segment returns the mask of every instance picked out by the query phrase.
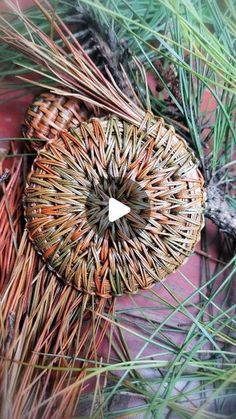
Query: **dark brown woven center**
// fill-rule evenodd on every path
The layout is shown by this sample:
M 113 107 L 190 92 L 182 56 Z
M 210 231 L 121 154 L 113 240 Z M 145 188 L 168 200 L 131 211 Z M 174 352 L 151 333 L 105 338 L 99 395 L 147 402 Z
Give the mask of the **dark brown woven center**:
M 139 234 L 138 230 L 146 228 L 149 221 L 151 208 L 148 196 L 144 189 L 141 188 L 139 183 L 125 178 L 113 177 L 110 176 L 104 179 L 101 183 L 97 183 L 91 186 L 90 192 L 87 199 L 85 209 L 85 214 L 87 218 L 87 222 L 99 237 L 103 237 L 109 230 L 109 235 L 113 241 L 134 238 Z M 131 212 L 114 223 L 109 222 L 108 214 L 110 198 L 113 198 L 130 207 Z
M 73 134 L 65 132 L 57 139 L 52 141 L 41 150 L 35 161 L 26 190 L 25 203 L 28 232 L 35 246 L 50 267 L 66 282 L 85 292 L 108 296 L 134 292 L 141 288 L 147 288 L 175 270 L 190 255 L 198 238 L 203 221 L 202 208 L 204 198 L 203 181 L 191 152 L 183 140 L 176 136 L 172 128 L 165 126 L 162 120 L 154 121 L 147 133 L 112 116 L 102 120 L 94 119 L 87 123 L 83 123 Z M 109 223 L 107 215 L 107 201 L 110 196 L 130 205 L 131 213 L 114 223 Z

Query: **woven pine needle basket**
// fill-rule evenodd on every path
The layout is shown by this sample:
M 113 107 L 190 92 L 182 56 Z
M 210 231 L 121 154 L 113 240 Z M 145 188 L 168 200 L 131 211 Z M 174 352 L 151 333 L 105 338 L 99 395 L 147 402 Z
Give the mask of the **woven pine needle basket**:
M 173 128 L 166 125 L 162 119 L 154 120 L 147 129 L 140 129 L 113 116 L 100 119 L 94 118 L 88 122 L 84 122 L 73 132 L 64 131 L 56 140 L 51 141 L 40 150 L 31 170 L 25 194 L 25 213 L 29 235 L 35 247 L 50 268 L 65 282 L 86 293 L 107 297 L 129 293 L 135 293 L 140 289 L 145 289 L 162 280 L 181 265 L 192 252 L 197 241 L 203 224 L 203 212 L 204 198 L 203 179 L 197 167 L 197 163 L 191 151 L 183 139 L 176 135 Z M 127 202 L 131 209 L 130 213 L 113 223 L 108 222 L 108 200 L 111 196 L 123 202 Z M 139 184 L 140 190 L 145 194 L 137 195 L 134 184 Z
M 57 138 L 62 130 L 71 128 L 76 126 L 81 122 L 87 120 L 92 116 L 94 116 L 94 110 L 88 108 L 84 103 L 80 102 L 76 99 L 51 93 L 46 91 L 35 97 L 32 103 L 27 109 L 22 127 L 22 133 L 25 138 L 34 139 L 45 139 L 47 140 Z M 32 140 L 27 142 L 28 148 L 31 148 L 37 151 L 39 149 L 43 147 L 43 141 Z

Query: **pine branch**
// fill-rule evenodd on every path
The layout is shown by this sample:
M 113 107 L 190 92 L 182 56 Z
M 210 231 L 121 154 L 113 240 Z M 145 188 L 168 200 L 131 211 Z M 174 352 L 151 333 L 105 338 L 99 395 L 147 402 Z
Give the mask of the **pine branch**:
M 131 66 L 132 54 L 124 40 L 120 41 L 117 36 L 115 31 L 106 25 L 101 23 L 98 19 L 95 12 L 91 7 L 82 5 L 78 0 L 75 5 L 73 1 L 71 11 L 65 20 L 66 23 L 73 24 L 75 27 L 76 37 L 79 41 L 81 45 L 106 78 L 110 74 L 121 91 L 126 93 L 127 96 L 136 102 L 136 97 L 128 76 L 131 72 Z
M 1 175 L 0 176 L 0 184 L 4 183 L 9 177 L 10 175 L 10 173 L 8 169 L 5 169 Z
M 225 188 L 219 185 L 219 176 L 213 174 L 209 179 L 206 186 L 207 194 L 207 198 L 205 216 L 210 219 L 217 225 L 219 229 L 233 238 L 236 239 L 236 213 L 227 201 Z M 220 172 L 217 173 L 220 174 Z
M 205 216 L 210 219 L 222 231 L 235 239 L 236 237 L 236 213 L 226 199 L 226 194 L 224 188 L 219 185 L 220 177 L 224 174 L 218 171 L 218 176 L 214 176 L 209 169 L 210 161 L 206 161 L 206 169 L 205 173 L 206 187 L 206 207 Z M 181 97 L 179 89 L 179 80 L 173 69 L 171 62 L 166 71 L 164 67 L 161 59 L 156 62 L 156 66 L 163 80 L 169 87 L 173 94 L 181 104 Z M 178 122 L 178 130 L 191 146 L 193 146 L 190 135 L 189 129 L 186 128 L 186 120 L 182 114 L 177 110 L 176 115 L 171 113 L 176 111 L 176 107 L 169 95 L 168 99 L 170 111 L 167 116 L 172 118 L 173 123 Z M 163 85 L 159 82 L 157 85 L 157 91 L 159 92 L 163 91 Z M 175 120 L 177 114 L 177 122 Z

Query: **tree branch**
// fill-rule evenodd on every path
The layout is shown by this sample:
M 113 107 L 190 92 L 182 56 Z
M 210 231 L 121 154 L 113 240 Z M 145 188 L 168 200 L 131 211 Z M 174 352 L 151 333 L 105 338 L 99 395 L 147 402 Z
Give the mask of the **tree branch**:
M 236 238 L 236 213 L 227 201 L 225 195 L 225 191 L 215 184 L 214 183 L 214 176 L 210 181 L 207 186 L 207 200 L 205 216 L 213 221 L 217 225 L 219 229 L 231 236 L 231 237 Z

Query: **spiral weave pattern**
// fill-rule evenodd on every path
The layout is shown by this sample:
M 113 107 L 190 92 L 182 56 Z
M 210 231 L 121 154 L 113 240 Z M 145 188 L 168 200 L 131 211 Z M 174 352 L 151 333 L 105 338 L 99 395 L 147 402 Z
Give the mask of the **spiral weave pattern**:
M 162 119 L 152 121 L 147 128 L 140 129 L 113 116 L 100 119 L 94 118 L 88 122 L 84 122 L 71 133 L 64 131 L 57 139 L 46 144 L 35 160 L 28 181 L 25 198 L 25 212 L 29 235 L 35 246 L 50 268 L 65 282 L 84 292 L 108 297 L 125 293 L 134 293 L 141 289 L 148 288 L 178 268 L 191 253 L 198 239 L 203 223 L 203 211 L 204 197 L 203 180 L 191 151 L 183 139 L 176 135 L 173 128 L 166 125 Z M 128 215 L 113 223 L 108 222 L 106 200 L 113 195 L 110 179 L 119 179 L 117 187 L 118 198 L 126 197 L 132 210 Z M 139 203 L 130 185 L 129 180 L 137 182 L 148 197 L 150 209 L 149 213 L 143 208 L 141 212 Z M 88 199 L 91 193 L 94 198 L 91 207 Z

